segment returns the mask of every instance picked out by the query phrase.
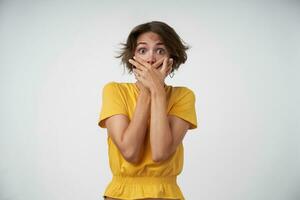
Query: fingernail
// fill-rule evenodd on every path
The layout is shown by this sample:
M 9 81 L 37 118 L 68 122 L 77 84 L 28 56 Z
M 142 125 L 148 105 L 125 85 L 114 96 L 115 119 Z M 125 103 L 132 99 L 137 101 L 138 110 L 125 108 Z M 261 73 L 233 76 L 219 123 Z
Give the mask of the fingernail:
M 134 59 L 137 59 L 135 58 L 137 57 L 133 56 Z

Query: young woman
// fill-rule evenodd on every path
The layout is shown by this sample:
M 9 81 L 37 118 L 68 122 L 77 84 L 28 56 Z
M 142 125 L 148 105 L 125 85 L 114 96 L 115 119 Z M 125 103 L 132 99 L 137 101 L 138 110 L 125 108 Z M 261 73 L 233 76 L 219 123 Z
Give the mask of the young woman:
M 130 73 L 134 72 L 136 83 L 109 82 L 103 87 L 102 104 L 98 125 L 103 128 L 107 128 L 108 135 L 109 161 L 113 177 L 103 196 L 107 200 L 119 199 L 123 200 L 144 199 L 178 199 L 183 200 L 184 197 L 176 181 L 177 175 L 179 175 L 183 167 L 183 146 L 182 141 L 188 129 L 193 129 L 197 127 L 197 121 L 195 109 L 195 96 L 192 90 L 186 87 L 175 87 L 165 84 L 165 78 L 187 60 L 186 52 L 187 48 L 172 27 L 163 22 L 153 21 L 137 26 L 131 31 L 119 57 Z

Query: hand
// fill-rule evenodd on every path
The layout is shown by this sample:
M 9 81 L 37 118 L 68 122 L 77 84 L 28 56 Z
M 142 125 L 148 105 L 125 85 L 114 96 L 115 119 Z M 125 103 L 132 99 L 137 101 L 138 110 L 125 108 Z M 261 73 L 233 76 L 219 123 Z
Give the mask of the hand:
M 140 81 L 147 88 L 151 90 L 152 89 L 157 88 L 157 86 L 164 86 L 164 81 L 166 77 L 170 72 L 172 70 L 173 60 L 166 57 L 162 58 L 152 65 L 148 63 L 140 58 L 136 57 L 133 58 L 136 60 L 130 59 L 129 58 L 129 62 L 137 68 L 133 69 L 136 79 Z
M 148 88 L 146 88 L 139 80 L 134 84 L 136 84 L 141 94 L 151 95 L 150 94 L 150 92 Z

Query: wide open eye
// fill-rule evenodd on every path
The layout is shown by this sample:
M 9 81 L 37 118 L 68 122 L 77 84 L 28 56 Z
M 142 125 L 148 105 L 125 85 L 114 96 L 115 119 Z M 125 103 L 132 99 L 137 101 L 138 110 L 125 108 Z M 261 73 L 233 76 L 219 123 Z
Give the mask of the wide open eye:
M 146 52 L 146 48 L 140 48 L 136 51 L 140 54 L 144 54 Z
M 159 48 L 156 50 L 158 54 L 162 55 L 166 53 L 166 50 L 163 48 Z

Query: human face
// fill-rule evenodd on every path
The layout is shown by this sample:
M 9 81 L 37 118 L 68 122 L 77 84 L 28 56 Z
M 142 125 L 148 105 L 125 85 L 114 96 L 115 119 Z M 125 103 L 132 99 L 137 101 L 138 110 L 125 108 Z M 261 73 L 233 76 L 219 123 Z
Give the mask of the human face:
M 137 45 L 134 54 L 135 56 L 140 58 L 152 65 L 153 64 L 157 61 L 164 57 L 169 57 L 169 54 L 166 48 L 159 35 L 153 32 L 148 32 L 141 34 L 137 39 Z

